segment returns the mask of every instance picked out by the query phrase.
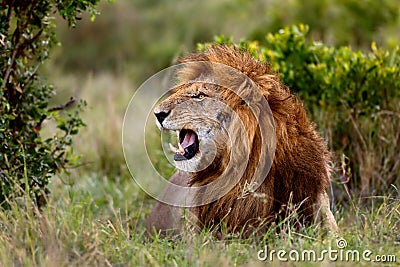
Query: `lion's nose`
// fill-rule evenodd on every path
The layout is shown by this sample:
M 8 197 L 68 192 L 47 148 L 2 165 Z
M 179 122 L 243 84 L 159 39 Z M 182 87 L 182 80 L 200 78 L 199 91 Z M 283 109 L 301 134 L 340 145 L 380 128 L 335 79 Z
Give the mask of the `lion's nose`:
M 162 125 L 162 124 L 166 117 L 168 117 L 168 115 L 172 112 L 170 111 L 166 112 L 162 111 L 158 112 L 156 112 L 154 113 L 157 119 L 161 125 Z

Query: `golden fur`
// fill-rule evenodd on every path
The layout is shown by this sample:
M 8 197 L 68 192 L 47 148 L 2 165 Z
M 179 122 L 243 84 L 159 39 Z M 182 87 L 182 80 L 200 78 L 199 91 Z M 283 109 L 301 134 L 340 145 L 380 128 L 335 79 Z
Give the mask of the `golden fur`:
M 270 222 L 286 216 L 289 205 L 295 205 L 299 214 L 299 222 L 313 222 L 319 210 L 325 216 L 330 229 L 336 230 L 336 223 L 329 209 L 329 200 L 326 193 L 330 180 L 330 154 L 323 140 L 307 117 L 304 107 L 297 97 L 291 93 L 289 89 L 281 83 L 279 76 L 272 71 L 269 66 L 256 60 L 249 54 L 227 46 L 214 45 L 204 52 L 193 54 L 181 59 L 182 63 L 199 62 L 184 68 L 179 75 L 182 84 L 175 89 L 175 93 L 157 107 L 156 112 L 172 112 L 167 119 L 170 127 L 181 127 L 182 121 L 190 124 L 191 129 L 201 132 L 208 122 L 207 118 L 220 120 L 221 124 L 227 123 L 230 128 L 237 128 L 235 120 L 227 122 L 218 109 L 209 105 L 200 113 L 194 102 L 188 105 L 185 110 L 178 110 L 178 104 L 184 101 L 191 101 L 190 95 L 203 90 L 209 98 L 221 100 L 234 110 L 245 127 L 247 135 L 237 136 L 235 144 L 242 143 L 244 138 L 248 138 L 251 152 L 249 162 L 242 177 L 238 177 L 240 181 L 225 195 L 212 203 L 190 209 L 199 227 L 217 227 L 224 225 L 227 232 L 239 232 L 244 230 L 245 236 L 257 230 L 265 229 Z M 250 109 L 237 95 L 230 91 L 206 82 L 195 82 L 200 76 L 204 76 L 205 70 L 201 62 L 220 63 L 231 67 L 241 72 L 253 81 L 267 101 L 272 112 L 276 133 L 276 150 L 270 171 L 264 181 L 255 192 L 247 192 L 243 197 L 243 191 L 255 170 L 261 155 L 261 138 L 259 123 Z M 227 143 L 226 136 L 221 133 L 213 140 L 217 145 L 217 154 L 210 166 L 198 172 L 179 172 L 170 179 L 173 183 L 198 187 L 217 179 L 229 163 L 229 154 L 232 149 Z M 180 218 L 182 211 L 178 208 L 173 208 L 158 202 L 148 217 L 147 230 L 165 231 L 172 230 L 176 233 L 181 232 Z M 223 83 L 234 84 L 243 81 L 230 81 L 231 76 L 225 74 Z M 193 121 L 193 114 L 205 117 L 200 122 Z M 209 126 L 218 132 L 217 126 Z M 215 74 L 220 78 L 224 74 Z

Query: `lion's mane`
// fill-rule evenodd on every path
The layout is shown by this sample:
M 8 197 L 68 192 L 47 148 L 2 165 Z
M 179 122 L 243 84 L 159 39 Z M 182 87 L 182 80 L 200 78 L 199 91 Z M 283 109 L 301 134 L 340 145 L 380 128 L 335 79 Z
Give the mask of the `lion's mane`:
M 193 211 L 202 226 L 215 226 L 221 223 L 225 224 L 227 232 L 240 231 L 244 226 L 247 231 L 252 231 L 286 214 L 289 205 L 297 206 L 303 222 L 314 220 L 313 205 L 317 203 L 319 195 L 326 191 L 330 181 L 330 154 L 321 136 L 317 133 L 315 125 L 309 121 L 302 103 L 280 80 L 279 76 L 271 70 L 270 66 L 257 60 L 248 53 L 231 47 L 220 45 L 214 45 L 203 52 L 192 54 L 180 59 L 181 63 L 205 61 L 224 64 L 233 68 L 248 76 L 255 83 L 262 94 L 266 98 L 271 109 L 276 130 L 276 149 L 271 168 L 266 178 L 259 188 L 245 197 L 241 197 L 246 184 L 246 179 L 252 176 L 260 157 L 261 139 L 257 121 L 249 109 L 236 110 L 241 118 L 248 132 L 251 147 L 250 151 L 257 151 L 250 155 L 249 163 L 243 176 L 232 190 L 220 199 L 209 204 L 194 208 Z M 229 161 L 229 152 L 219 156 L 217 162 L 213 162 L 213 166 L 204 171 L 190 174 L 190 183 L 193 187 L 207 183 L 220 174 L 219 170 L 224 169 Z M 180 77 L 184 81 L 195 80 L 202 72 L 191 64 L 189 67 L 183 70 Z M 230 98 L 230 107 L 239 107 L 238 98 Z

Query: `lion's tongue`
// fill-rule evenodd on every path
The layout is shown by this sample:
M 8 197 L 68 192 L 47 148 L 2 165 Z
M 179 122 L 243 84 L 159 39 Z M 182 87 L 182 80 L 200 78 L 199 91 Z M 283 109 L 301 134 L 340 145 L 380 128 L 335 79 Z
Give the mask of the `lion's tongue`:
M 182 147 L 185 148 L 186 148 L 195 143 L 196 138 L 194 133 L 190 132 L 186 132 L 184 139 L 181 144 Z

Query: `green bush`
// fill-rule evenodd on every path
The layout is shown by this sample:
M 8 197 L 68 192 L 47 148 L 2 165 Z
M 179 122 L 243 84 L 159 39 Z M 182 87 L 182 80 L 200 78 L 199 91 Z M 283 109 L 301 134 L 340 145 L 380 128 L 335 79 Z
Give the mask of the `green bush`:
M 349 47 L 342 47 L 336 48 L 327 46 L 320 42 L 306 41 L 309 30 L 308 26 L 301 25 L 286 28 L 275 34 L 268 34 L 263 42 L 242 40 L 237 46 L 241 49 L 247 50 L 260 60 L 269 62 L 274 70 L 280 74 L 284 83 L 288 85 L 294 93 L 298 94 L 328 140 L 331 148 L 335 153 L 336 159 L 336 167 L 339 183 L 350 181 L 354 189 L 364 195 L 383 193 L 400 182 L 400 168 L 398 159 L 400 152 L 399 144 L 400 114 L 399 110 L 400 90 L 400 52 L 399 47 L 390 52 L 379 49 L 372 43 L 372 51 L 368 53 L 353 50 Z M 214 41 L 221 43 L 232 43 L 232 39 L 219 36 Z M 204 49 L 205 45 L 200 44 L 198 49 Z
M 38 204 L 44 204 L 47 185 L 52 175 L 57 171 L 73 164 L 76 158 L 72 157 L 72 135 L 77 134 L 79 128 L 84 125 L 78 114 L 78 109 L 63 116 L 61 111 L 76 101 L 72 98 L 64 104 L 56 107 L 48 108 L 49 99 L 54 95 L 53 86 L 46 83 L 45 79 L 38 74 L 38 69 L 47 58 L 51 47 L 57 43 L 55 36 L 54 11 L 58 12 L 71 26 L 75 26 L 76 21 L 83 11 L 88 10 L 94 15 L 96 13 L 94 7 L 99 0 L 62 1 L 54 0 L 26 1 L 19 1 L 5 0 L 0 3 L 0 40 L 1 44 L 0 73 L 0 145 L 1 149 L 0 160 L 0 206 L 9 207 L 9 201 L 24 197 L 29 197 Z M 52 119 L 56 122 L 58 130 L 53 136 L 43 140 L 41 131 L 44 121 Z

